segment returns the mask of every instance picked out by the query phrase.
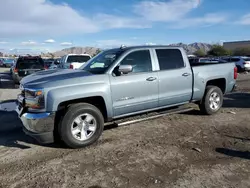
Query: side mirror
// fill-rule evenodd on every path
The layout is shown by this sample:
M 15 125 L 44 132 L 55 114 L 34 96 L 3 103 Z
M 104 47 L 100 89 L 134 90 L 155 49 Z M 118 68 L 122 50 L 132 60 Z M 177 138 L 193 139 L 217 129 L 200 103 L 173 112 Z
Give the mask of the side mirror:
M 120 65 L 118 71 L 124 74 L 128 74 L 128 73 L 132 72 L 133 68 L 131 65 Z

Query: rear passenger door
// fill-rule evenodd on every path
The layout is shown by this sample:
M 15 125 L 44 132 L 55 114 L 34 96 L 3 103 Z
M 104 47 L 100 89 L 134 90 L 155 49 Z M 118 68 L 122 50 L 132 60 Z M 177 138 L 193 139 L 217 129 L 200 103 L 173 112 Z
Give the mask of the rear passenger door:
M 187 57 L 184 62 L 183 56 L 187 56 L 184 52 L 178 49 L 155 49 L 155 55 L 159 65 L 159 70 L 158 74 L 159 82 L 159 107 L 168 106 L 184 103 L 190 101 L 192 94 L 192 73 Z

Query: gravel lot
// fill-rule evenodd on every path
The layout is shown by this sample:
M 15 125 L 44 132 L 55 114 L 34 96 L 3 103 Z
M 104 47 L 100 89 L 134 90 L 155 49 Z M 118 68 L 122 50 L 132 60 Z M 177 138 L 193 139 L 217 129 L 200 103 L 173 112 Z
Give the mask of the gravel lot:
M 117 128 L 107 127 L 98 143 L 85 149 L 74 150 L 62 148 L 58 145 L 40 146 L 31 138 L 24 135 L 20 129 L 0 133 L 0 187 L 33 187 L 56 187 L 60 188 L 65 187 L 107 188 L 118 187 L 150 187 L 154 188 L 169 187 L 186 187 L 190 188 L 213 187 L 232 187 L 239 188 L 250 187 L 250 143 L 250 74 L 241 74 L 238 81 L 239 91 L 225 97 L 224 108 L 215 116 L 203 116 L 196 110 L 187 113 L 167 116 L 157 119 Z M 11 96 L 11 92 L 19 92 L 15 89 L 8 89 L 0 88 L 0 100 L 11 99 L 2 96 Z M 0 112 L 0 117 L 6 116 L 9 112 Z M 12 124 L 18 124 L 17 119 L 11 119 Z M 0 121 L 1 127 L 4 121 Z

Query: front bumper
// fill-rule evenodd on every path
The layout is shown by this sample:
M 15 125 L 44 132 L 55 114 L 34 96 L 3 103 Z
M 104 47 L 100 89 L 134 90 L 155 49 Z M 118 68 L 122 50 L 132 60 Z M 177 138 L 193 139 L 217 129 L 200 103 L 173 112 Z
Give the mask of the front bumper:
M 53 143 L 54 141 L 54 124 L 55 114 L 53 113 L 25 113 L 21 115 L 20 118 L 23 124 L 23 129 L 26 134 L 36 139 L 39 143 L 44 144 Z

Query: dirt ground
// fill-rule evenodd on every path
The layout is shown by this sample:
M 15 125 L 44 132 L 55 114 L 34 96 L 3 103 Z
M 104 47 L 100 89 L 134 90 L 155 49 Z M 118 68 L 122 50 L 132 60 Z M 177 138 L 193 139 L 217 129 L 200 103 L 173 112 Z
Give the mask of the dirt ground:
M 203 116 L 196 110 L 186 113 L 167 116 L 152 120 L 118 128 L 107 127 L 99 141 L 94 145 L 84 149 L 74 150 L 62 148 L 58 145 L 40 146 L 32 139 L 24 135 L 21 130 L 0 133 L 0 187 L 9 187 L 13 188 L 26 187 L 34 188 L 38 187 L 69 188 L 83 187 L 90 188 L 114 188 L 118 187 L 145 188 L 181 187 L 194 188 L 208 187 L 213 188 L 232 187 L 239 188 L 250 187 L 250 74 L 241 74 L 237 82 L 239 91 L 225 97 L 223 110 L 215 116 Z

